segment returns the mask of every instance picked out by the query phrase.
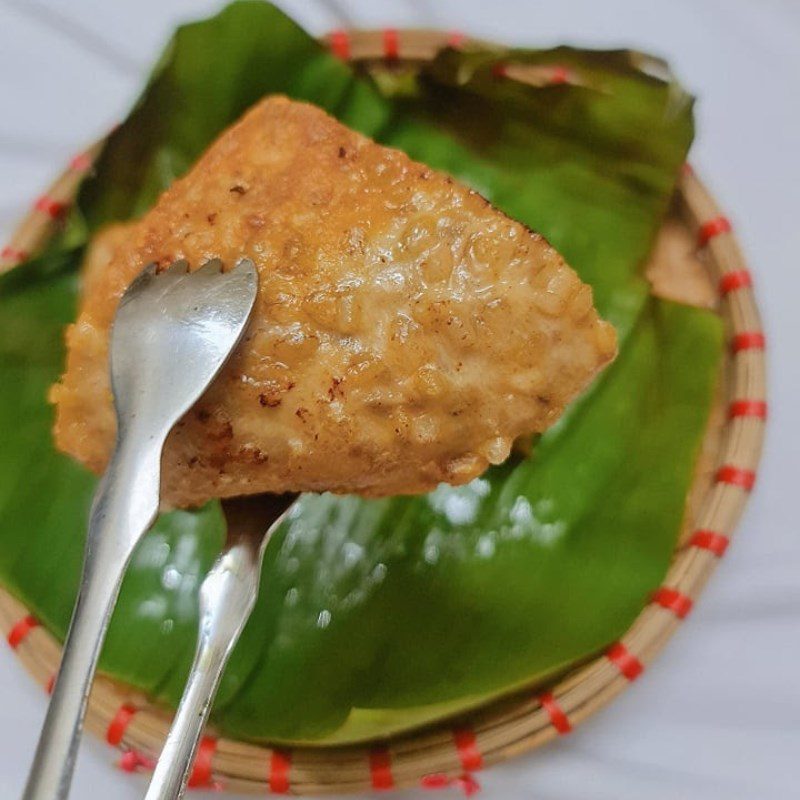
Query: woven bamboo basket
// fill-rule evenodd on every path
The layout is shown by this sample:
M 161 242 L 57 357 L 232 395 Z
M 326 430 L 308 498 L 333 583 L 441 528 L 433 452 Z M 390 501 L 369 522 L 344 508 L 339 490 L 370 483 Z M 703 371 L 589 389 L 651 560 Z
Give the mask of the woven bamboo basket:
M 687 164 L 680 178 L 673 206 L 659 238 L 648 272 L 655 293 L 717 310 L 724 318 L 729 341 L 717 404 L 705 441 L 693 487 L 688 495 L 685 528 L 664 583 L 621 640 L 552 684 L 490 703 L 464 717 L 382 741 L 359 746 L 280 749 L 229 740 L 207 732 L 199 749 L 189 785 L 252 793 L 333 794 L 416 786 L 431 788 L 459 786 L 468 794 L 476 785 L 471 773 L 563 736 L 622 691 L 645 670 L 687 614 L 725 549 L 754 484 L 766 417 L 764 338 L 748 271 L 728 221 Z M 129 771 L 151 768 L 168 730 L 171 718 L 144 696 L 101 675 L 95 680 L 88 711 L 87 728 L 121 751 L 120 766 Z M 9 268 L 44 246 L 72 199 L 100 146 L 76 157 L 47 193 L 38 200 L 0 255 L 0 267 Z M 446 44 L 457 46 L 465 39 L 454 33 L 385 30 L 331 33 L 325 40 L 337 56 L 346 59 L 425 60 Z M 0 589 L 0 626 L 25 667 L 45 689 L 50 689 L 60 660 L 60 645 L 19 602 Z M 561 68 L 516 68 L 511 63 L 503 73 L 504 79 L 540 82 L 567 80 Z

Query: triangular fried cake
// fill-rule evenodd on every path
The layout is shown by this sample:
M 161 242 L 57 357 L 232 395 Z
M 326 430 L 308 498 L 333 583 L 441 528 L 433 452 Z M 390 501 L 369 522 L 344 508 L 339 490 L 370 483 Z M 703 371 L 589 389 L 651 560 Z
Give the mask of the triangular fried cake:
M 331 491 L 379 495 L 430 491 L 441 481 L 460 485 L 507 457 L 515 437 L 547 429 L 615 354 L 615 333 L 593 308 L 592 292 L 543 238 L 492 207 L 484 198 L 450 178 L 350 130 L 314 106 L 270 96 L 222 134 L 185 177 L 174 184 L 142 220 L 98 235 L 89 255 L 79 320 L 69 329 L 66 373 L 51 394 L 57 406 L 56 439 L 58 446 L 98 472 L 106 466 L 116 433 L 107 363 L 109 330 L 121 293 L 145 264 L 187 259 L 194 269 L 216 256 L 231 268 L 243 255 L 255 261 L 261 283 L 253 319 L 241 344 L 218 379 L 169 436 L 163 460 L 163 497 L 168 505 L 191 506 L 211 498 L 258 492 Z

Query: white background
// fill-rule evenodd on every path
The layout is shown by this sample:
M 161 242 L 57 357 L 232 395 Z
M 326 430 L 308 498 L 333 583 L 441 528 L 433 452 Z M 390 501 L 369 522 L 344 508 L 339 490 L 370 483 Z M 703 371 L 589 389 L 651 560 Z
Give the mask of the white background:
M 518 0 L 486 0 L 383 2 L 376 0 L 283 1 L 279 3 L 315 34 L 340 26 L 438 26 L 517 44 L 537 45 L 561 42 L 603 46 L 633 45 L 667 56 L 686 85 L 698 96 L 698 137 L 690 159 L 728 211 L 752 266 L 768 336 L 770 364 L 770 422 L 766 452 L 750 508 L 729 551 L 698 606 L 659 659 L 624 695 L 569 737 L 535 753 L 478 775 L 486 797 L 540 800 L 724 800 L 799 797 L 800 757 L 800 542 L 798 538 L 798 318 L 800 314 L 800 3 L 795 0 Z M 205 15 L 220 4 L 214 0 L 0 0 L 0 242 L 8 236 L 17 218 L 72 155 L 122 117 L 140 88 L 147 69 L 178 20 Z M 6 647 L 0 647 L 0 799 L 19 797 L 45 708 L 45 699 Z M 90 738 L 83 746 L 72 797 L 137 799 L 144 792 L 144 777 L 124 775 L 115 768 L 116 752 Z

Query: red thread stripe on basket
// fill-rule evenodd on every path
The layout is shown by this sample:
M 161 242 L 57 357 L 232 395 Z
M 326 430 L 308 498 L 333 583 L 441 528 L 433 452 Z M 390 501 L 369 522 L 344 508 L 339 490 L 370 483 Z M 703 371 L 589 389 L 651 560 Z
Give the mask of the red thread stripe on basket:
M 752 489 L 755 483 L 756 475 L 755 471 L 740 468 L 733 465 L 723 465 L 716 473 L 716 482 L 738 487 L 748 491 Z
M 55 200 L 44 194 L 35 201 L 34 208 L 38 211 L 45 214 L 53 219 L 58 219 L 63 215 L 67 208 L 67 204 L 63 202 Z
M 351 51 L 349 34 L 344 30 L 339 29 L 331 32 L 330 37 L 330 44 L 332 53 L 339 58 L 346 61 L 350 59 Z
M 83 172 L 89 169 L 92 163 L 92 159 L 90 155 L 84 152 L 77 155 L 72 158 L 69 165 L 70 169 L 75 172 Z
M 492 67 L 491 72 L 493 77 L 498 78 L 503 78 L 507 76 L 507 72 L 508 68 L 506 63 L 502 62 L 496 62 Z
M 689 541 L 689 545 L 702 549 L 708 550 L 718 557 L 722 557 L 727 549 L 730 540 L 727 536 L 708 530 L 696 530 Z
M 7 636 L 7 641 L 12 649 L 16 649 L 28 635 L 33 628 L 37 627 L 40 623 L 33 615 L 26 615 L 12 626 Z
M 764 420 L 767 418 L 767 402 L 760 400 L 752 400 L 742 399 L 733 401 L 729 407 L 729 418 L 754 417 Z
M 216 751 L 217 745 L 217 739 L 209 736 L 204 736 L 201 740 L 196 754 L 194 764 L 187 785 L 191 788 L 206 787 L 211 783 L 212 771 L 212 759 Z
M 606 653 L 607 657 L 619 670 L 624 677 L 631 681 L 635 680 L 644 670 L 644 667 L 637 657 L 631 653 L 621 642 L 616 642 Z
M 420 781 L 422 788 L 429 789 L 441 789 L 449 787 L 454 779 L 443 773 L 431 773 L 422 777 Z
M 698 235 L 697 242 L 699 247 L 703 247 L 712 239 L 722 234 L 730 232 L 732 228 L 730 221 L 725 216 L 718 216 L 707 221 L 701 225 L 698 231 Z
M 759 331 L 749 331 L 736 334 L 732 340 L 732 349 L 735 354 L 750 349 L 761 350 L 765 349 L 766 343 L 764 334 Z
M 370 751 L 369 756 L 369 765 L 371 780 L 371 784 L 374 789 L 383 790 L 392 789 L 394 786 L 394 781 L 391 769 L 391 755 L 387 748 L 378 748 Z
M 138 765 L 138 760 L 135 751 L 131 750 L 124 753 L 120 758 L 118 766 L 122 770 L 131 773 L 135 771 Z
M 478 747 L 475 732 L 468 728 L 454 730 L 453 734 L 454 742 L 463 768 L 468 772 L 480 770 L 483 766 L 483 759 Z
M 118 763 L 119 768 L 126 772 L 132 773 L 138 771 L 139 769 L 152 770 L 155 768 L 155 761 L 136 749 L 131 749 L 123 753 Z
M 272 751 L 270 758 L 269 787 L 271 792 L 277 794 L 284 794 L 288 793 L 290 787 L 289 774 L 291 766 L 291 751 L 276 749 Z
M 52 674 L 49 678 L 45 686 L 45 690 L 48 695 L 52 695 L 57 676 L 57 674 Z
M 136 707 L 129 703 L 124 703 L 118 710 L 108 726 L 106 733 L 106 740 L 110 745 L 115 746 L 119 745 L 122 741 L 128 726 L 138 710 Z
M 551 724 L 560 735 L 567 735 L 572 729 L 571 724 L 566 714 L 556 700 L 551 692 L 547 692 L 538 697 L 543 708 L 549 716 Z
M 0 253 L 0 259 L 10 261 L 17 263 L 21 262 L 27 259 L 28 255 L 26 251 L 9 246 L 5 246 Z
M 673 612 L 680 619 L 684 619 L 691 611 L 693 604 L 692 599 L 686 595 L 670 587 L 660 587 L 654 594 L 653 601 L 663 608 Z
M 383 30 L 382 38 L 383 42 L 383 51 L 385 59 L 393 60 L 399 58 L 399 39 L 397 29 L 393 28 L 388 28 Z
M 752 286 L 752 278 L 749 270 L 737 270 L 725 274 L 720 278 L 719 285 L 719 293 L 724 296 L 733 291 L 744 288 L 748 288 Z
M 451 777 L 443 773 L 434 773 L 423 776 L 420 781 L 420 784 L 423 789 L 430 790 L 435 790 L 444 789 L 452 787 L 461 789 L 465 797 L 469 797 L 480 791 L 480 785 L 471 774 L 465 773 L 456 777 Z
M 447 45 L 453 48 L 460 48 L 465 43 L 466 37 L 463 32 L 454 30 L 449 33 L 446 40 Z

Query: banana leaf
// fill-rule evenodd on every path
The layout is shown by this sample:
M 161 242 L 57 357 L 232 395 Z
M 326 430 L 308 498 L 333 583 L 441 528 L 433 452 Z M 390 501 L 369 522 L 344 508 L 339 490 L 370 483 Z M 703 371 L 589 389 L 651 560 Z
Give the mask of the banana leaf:
M 65 634 L 79 578 L 89 501 L 96 479 L 53 448 L 47 390 L 63 369 L 63 327 L 74 318 L 83 250 L 91 234 L 109 221 L 131 219 L 147 210 L 164 187 L 186 170 L 221 130 L 264 94 L 278 92 L 319 105 L 349 125 L 473 186 L 500 208 L 550 239 L 594 290 L 598 307 L 620 330 L 620 358 L 526 457 L 517 456 L 463 488 L 441 487 L 425 497 L 366 501 L 355 497 L 307 496 L 267 548 L 260 599 L 224 676 L 212 717 L 221 733 L 251 740 L 329 743 L 377 737 L 474 706 L 486 699 L 547 678 L 595 652 L 624 632 L 664 576 L 682 521 L 684 501 L 712 400 L 721 353 L 721 323 L 712 313 L 650 298 L 641 271 L 692 138 L 691 100 L 657 63 L 638 54 L 574 50 L 444 50 L 430 63 L 407 70 L 379 64 L 356 69 L 337 60 L 279 10 L 263 2 L 236 2 L 215 17 L 178 29 L 129 118 L 111 135 L 64 231 L 43 255 L 0 277 L 0 582 L 27 604 L 59 638 Z M 194 647 L 198 585 L 225 539 L 218 503 L 163 515 L 138 549 L 124 583 L 101 662 L 103 672 L 138 687 L 169 707 L 178 701 Z M 567 85 L 529 86 L 498 76 L 497 64 L 567 65 L 577 78 Z

